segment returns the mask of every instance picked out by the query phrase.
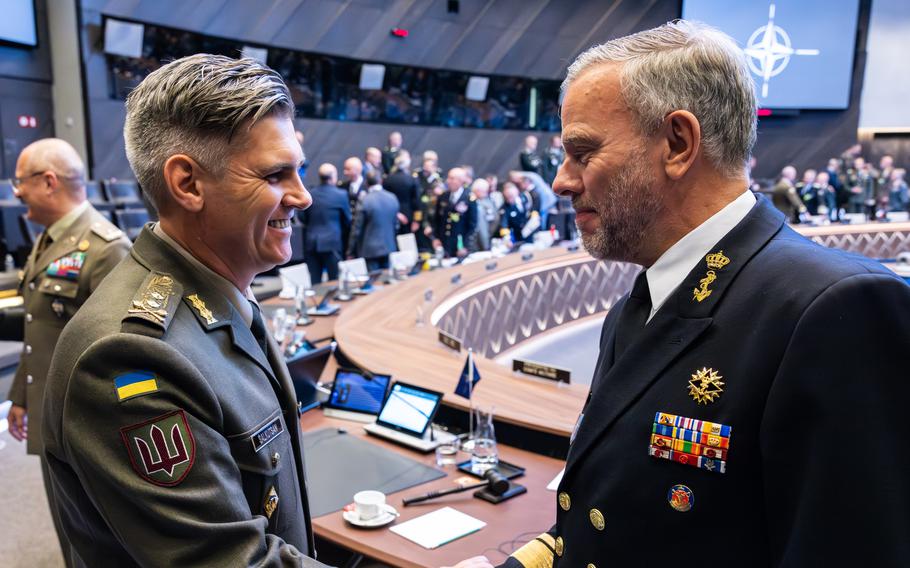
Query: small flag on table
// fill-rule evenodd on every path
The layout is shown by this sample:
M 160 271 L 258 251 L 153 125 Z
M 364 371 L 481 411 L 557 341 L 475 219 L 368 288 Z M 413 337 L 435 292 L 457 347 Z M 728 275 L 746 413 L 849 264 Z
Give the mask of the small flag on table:
M 473 358 L 473 352 L 469 350 L 467 359 L 454 393 L 470 400 L 473 388 L 481 378 Z

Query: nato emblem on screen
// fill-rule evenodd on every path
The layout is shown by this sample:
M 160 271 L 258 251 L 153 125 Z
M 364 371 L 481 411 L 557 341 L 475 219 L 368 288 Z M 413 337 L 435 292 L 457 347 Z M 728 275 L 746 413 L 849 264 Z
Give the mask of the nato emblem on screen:
M 846 109 L 849 104 L 859 4 L 859 0 L 744 0 L 733 2 L 726 0 L 684 0 L 683 19 L 703 22 L 719 29 L 733 37 L 745 54 L 753 78 L 760 107 L 776 109 Z

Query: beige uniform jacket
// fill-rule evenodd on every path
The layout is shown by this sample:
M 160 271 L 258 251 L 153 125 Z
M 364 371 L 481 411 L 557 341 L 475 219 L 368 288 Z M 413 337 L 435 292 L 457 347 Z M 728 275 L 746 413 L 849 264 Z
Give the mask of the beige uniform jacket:
M 36 259 L 35 250 L 41 241 L 40 235 L 23 269 L 20 292 L 24 299 L 24 322 L 18 317 L 5 319 L 4 328 L 10 330 L 8 338 L 12 339 L 13 332 L 23 333 L 23 352 L 9 395 L 13 403 L 27 409 L 29 430 L 27 452 L 33 454 L 40 454 L 42 450 L 41 434 L 43 395 L 50 361 L 62 329 L 106 276 L 128 253 L 130 242 L 123 233 L 89 205 Z

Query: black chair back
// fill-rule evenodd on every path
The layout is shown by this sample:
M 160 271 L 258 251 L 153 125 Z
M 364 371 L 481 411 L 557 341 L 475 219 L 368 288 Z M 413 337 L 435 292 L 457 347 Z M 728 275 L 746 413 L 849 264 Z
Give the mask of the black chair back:
M 138 185 L 132 181 L 116 181 L 108 180 L 105 184 L 109 201 L 117 205 L 122 206 L 142 205 Z
M 149 220 L 149 215 L 147 210 L 143 208 L 129 208 L 131 209 L 115 210 L 114 214 L 117 226 L 132 240 L 136 239 L 144 226 Z

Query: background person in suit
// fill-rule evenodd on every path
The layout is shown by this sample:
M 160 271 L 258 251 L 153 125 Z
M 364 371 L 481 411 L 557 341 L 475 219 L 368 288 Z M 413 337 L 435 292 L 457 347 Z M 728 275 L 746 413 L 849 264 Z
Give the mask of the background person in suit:
M 355 157 L 350 157 L 344 161 L 343 168 L 343 180 L 337 185 L 347 192 L 350 210 L 353 213 L 360 198 L 365 192 L 366 188 L 363 175 L 363 164 L 359 158 Z
M 420 184 L 411 174 L 410 169 L 411 165 L 410 154 L 402 149 L 397 155 L 390 173 L 385 177 L 382 183 L 384 189 L 395 195 L 399 203 L 399 234 L 418 231 L 418 222 L 415 218 L 415 213 L 420 210 L 421 191 Z
M 554 135 L 550 137 L 550 142 L 544 153 L 541 167 L 542 171 L 541 175 L 543 179 L 548 185 L 552 186 L 554 180 L 560 165 L 564 159 L 564 151 L 562 145 L 562 141 L 560 135 Z
M 520 169 L 523 171 L 533 172 L 539 174 L 541 173 L 542 161 L 537 152 L 539 142 L 536 136 L 530 135 L 525 138 L 524 146 L 519 155 Z
M 485 251 L 490 249 L 490 242 L 492 237 L 497 236 L 500 222 L 499 211 L 494 202 L 490 197 L 489 184 L 485 179 L 481 178 L 474 181 L 471 186 L 471 191 L 474 198 L 478 214 L 477 229 L 474 234 L 470 248 L 475 251 Z
M 520 243 L 525 241 L 522 231 L 528 220 L 530 213 L 529 201 L 513 182 L 506 182 L 503 186 L 503 191 L 504 203 L 499 212 L 501 227 L 503 229 L 508 230 L 513 244 Z
M 60 139 L 49 138 L 37 141 L 25 147 L 17 160 L 13 191 L 27 207 L 28 219 L 47 228 L 37 238 L 22 272 L 19 291 L 23 298 L 23 307 L 0 312 L 0 339 L 23 341 L 23 350 L 9 395 L 12 405 L 7 417 L 10 434 L 14 439 L 27 442 L 27 453 L 41 456 L 41 468 L 55 526 L 62 543 L 63 532 L 56 514 L 46 460 L 43 455 L 42 431 L 44 394 L 50 360 L 62 329 L 107 275 L 128 253 L 131 242 L 86 200 L 84 179 L 85 169 L 82 159 L 70 144 Z M 65 557 L 68 546 L 61 544 Z
M 283 357 L 267 331 L 249 288 L 254 277 L 291 258 L 291 217 L 312 202 L 296 170 L 304 159 L 293 129 L 294 102 L 279 74 L 251 59 L 198 54 L 172 61 L 148 75 L 128 96 L 124 134 L 127 155 L 139 183 L 159 212 L 160 222 L 144 228 L 128 257 L 115 268 L 65 328 L 52 362 L 47 386 L 43 437 L 58 509 L 77 566 L 324 566 L 315 560 L 296 397 Z
M 388 144 L 382 151 L 382 156 L 381 160 L 383 169 L 386 173 L 391 173 L 395 165 L 395 161 L 402 149 L 403 139 L 401 133 L 397 131 L 393 131 L 389 136 L 388 140 Z
M 352 215 L 345 190 L 337 187 L 337 170 L 332 164 L 324 163 L 318 169 L 320 184 L 310 190 L 313 201 L 312 206 L 298 213 L 304 227 L 304 256 L 313 285 L 321 283 L 324 270 L 327 274 L 328 280 L 338 280 L 338 264 L 342 259 L 352 220 Z
M 655 541 L 662 550 L 682 551 L 700 541 L 725 564 L 742 567 L 832 565 L 909 565 L 910 454 L 901 451 L 906 400 L 910 399 L 910 383 L 905 379 L 910 341 L 910 288 L 898 276 L 873 261 L 814 244 L 789 228 L 767 199 L 747 191 L 746 164 L 756 136 L 756 100 L 752 78 L 741 50 L 730 37 L 703 24 L 678 21 L 596 46 L 581 54 L 568 69 L 562 109 L 563 138 L 567 156 L 555 183 L 557 193 L 572 196 L 585 248 L 596 258 L 642 264 L 631 293 L 610 309 L 604 323 L 594 381 L 571 442 L 564 474 L 558 487 L 555 526 L 514 553 L 504 566 L 649 565 Z M 703 566 L 701 554 L 673 554 L 674 567 Z M 831 351 L 846 335 L 855 338 L 848 350 Z M 854 460 L 844 449 L 863 447 Z
M 388 255 L 397 250 L 396 238 L 399 212 L 399 204 L 396 196 L 382 187 L 380 178 L 374 174 L 368 174 L 366 178 L 368 186 L 367 192 L 361 201 L 355 214 L 348 254 L 349 258 L 364 257 L 369 270 L 385 269 L 389 267 Z

